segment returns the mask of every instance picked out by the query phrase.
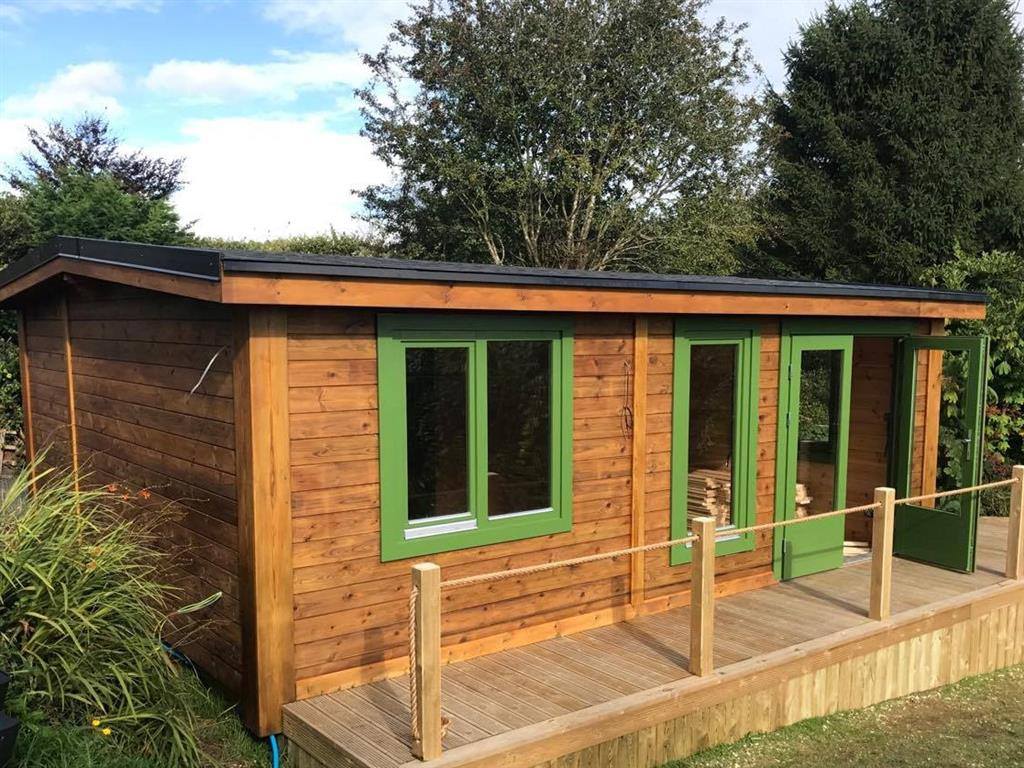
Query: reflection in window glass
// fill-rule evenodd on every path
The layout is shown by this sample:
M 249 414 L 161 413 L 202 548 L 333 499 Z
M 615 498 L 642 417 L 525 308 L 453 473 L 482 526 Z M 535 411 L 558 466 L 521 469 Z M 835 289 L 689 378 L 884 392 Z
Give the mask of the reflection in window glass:
M 842 352 L 838 350 L 815 350 L 802 352 L 800 367 L 800 393 L 798 417 L 798 459 L 796 493 L 796 517 L 832 511 L 835 507 L 836 463 L 838 455 L 840 392 L 842 369 Z
M 408 483 L 408 518 L 413 521 L 463 513 L 468 511 L 468 348 L 408 348 L 406 353 Z
M 915 390 L 913 442 L 911 448 L 911 493 L 916 495 L 958 489 L 968 482 L 971 453 L 970 436 L 963 410 L 968 372 L 968 354 L 961 350 L 922 350 L 918 353 Z M 959 513 L 962 497 L 955 496 L 936 500 L 932 499 L 923 501 L 921 506 L 936 507 L 951 513 Z M 938 408 L 938 435 L 927 435 L 926 423 L 930 415 L 929 408 Z M 941 368 L 938 389 L 929 398 L 929 386 L 932 381 L 928 366 L 933 363 Z M 931 451 L 926 449 L 925 440 L 931 441 Z M 935 457 L 930 463 L 928 455 Z
M 488 451 L 488 513 L 491 517 L 504 514 L 550 508 L 552 501 L 551 478 L 551 341 L 489 341 L 487 345 Z
M 734 345 L 695 344 L 690 349 L 690 395 L 688 455 L 687 510 L 688 518 L 711 516 L 716 518 L 720 527 L 733 524 L 732 492 L 733 482 L 735 419 L 735 401 L 738 347 Z

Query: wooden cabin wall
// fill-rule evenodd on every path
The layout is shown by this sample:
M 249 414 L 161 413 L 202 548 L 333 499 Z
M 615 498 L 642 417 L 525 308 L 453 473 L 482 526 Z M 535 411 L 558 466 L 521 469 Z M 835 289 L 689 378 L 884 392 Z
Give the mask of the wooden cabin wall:
M 892 387 L 895 344 L 893 337 L 855 337 L 854 342 L 851 394 L 848 471 L 847 478 L 847 505 L 854 506 L 873 502 L 874 488 L 888 485 L 889 454 L 888 449 L 889 424 L 892 413 L 893 399 Z M 846 516 L 846 539 L 850 541 L 869 542 L 871 538 L 871 519 L 862 513 Z
M 378 672 L 384 662 L 407 654 L 409 570 L 412 563 L 426 558 L 380 563 L 377 439 L 376 339 L 373 314 L 295 311 L 289 317 L 289 353 L 296 663 L 299 693 L 337 686 L 336 673 L 370 665 Z M 631 318 L 580 318 L 576 327 L 574 401 L 574 523 L 572 532 L 440 554 L 429 558 L 443 566 L 445 579 L 629 547 L 631 462 L 625 409 L 631 402 L 632 326 Z M 593 562 L 567 572 L 554 572 L 444 593 L 444 645 L 464 644 L 545 623 L 568 620 L 625 605 L 629 597 L 629 562 Z
M 28 396 L 24 400 L 29 406 L 25 424 L 31 421 L 35 452 L 40 461 L 40 469 L 56 469 L 70 466 L 71 460 L 69 407 L 64 346 L 63 319 L 59 295 L 38 296 L 21 310 L 24 331 L 23 348 L 28 363 L 22 381 L 28 380 Z
M 890 424 L 893 417 L 894 401 L 894 376 L 899 363 L 896 357 L 896 346 L 894 337 L 854 337 L 847 492 L 847 504 L 853 506 L 873 502 L 874 488 L 889 485 L 889 433 L 899 425 Z M 938 427 L 941 386 L 941 355 L 922 350 L 918 355 L 916 376 L 913 454 L 911 470 L 910 494 L 934 492 L 938 442 Z M 871 519 L 863 514 L 847 515 L 846 540 L 868 542 L 871 538 Z M 929 323 L 922 323 L 917 332 L 925 334 L 932 330 Z
M 89 280 L 79 280 L 65 288 L 72 365 L 78 460 L 85 483 L 111 487 L 142 512 L 166 508 L 172 516 L 165 531 L 176 558 L 168 578 L 184 591 L 175 599 L 183 605 L 222 590 L 222 600 L 194 618 L 209 623 L 181 650 L 230 691 L 238 691 L 241 674 L 238 598 L 231 333 L 228 309 L 217 305 Z M 37 447 L 47 444 L 46 432 L 64 435 L 54 424 L 67 424 L 68 403 L 63 334 L 59 295 L 33 305 L 25 311 L 33 425 Z M 58 440 L 53 457 L 62 467 L 71 464 L 65 441 Z M 188 394 L 218 349 L 220 353 L 195 395 Z
M 298 698 L 404 671 L 407 642 L 409 570 L 413 562 L 429 559 L 441 565 L 446 579 L 570 558 L 628 547 L 631 543 L 631 414 L 634 318 L 627 316 L 578 316 L 574 347 L 574 474 L 573 527 L 571 532 L 387 563 L 380 562 L 380 530 L 375 317 L 372 313 L 294 309 L 288 319 L 289 388 L 294 569 L 294 635 Z M 628 616 L 630 600 L 628 557 L 443 592 L 443 645 L 456 654 L 585 628 Z M 671 319 L 652 320 L 649 356 L 647 488 L 648 542 L 667 537 L 672 360 Z M 765 323 L 759 439 L 758 521 L 771 520 L 778 375 L 778 323 Z M 647 556 L 648 609 L 657 610 L 688 601 L 688 566 L 669 568 L 667 552 L 655 552 Z M 761 535 L 755 552 L 721 559 L 722 582 L 739 585 L 748 577 L 771 580 L 771 537 Z

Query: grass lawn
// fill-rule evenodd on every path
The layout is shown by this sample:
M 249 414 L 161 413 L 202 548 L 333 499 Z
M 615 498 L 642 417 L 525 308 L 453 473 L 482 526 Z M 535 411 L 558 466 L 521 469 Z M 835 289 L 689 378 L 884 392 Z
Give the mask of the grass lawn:
M 888 768 L 1010 768 L 1024 766 L 1024 665 L 968 679 L 952 685 L 880 704 L 874 707 L 808 720 L 772 733 L 750 736 L 733 744 L 721 746 L 669 764 L 665 768 Z
M 18 738 L 14 765 L 36 768 L 176 768 L 165 761 L 142 755 L 128 755 L 103 736 L 101 730 L 84 721 L 81 725 L 64 724 L 56 726 L 24 724 Z M 221 768 L 267 768 L 271 765 L 269 746 L 252 738 L 240 723 L 231 705 L 196 681 L 192 694 L 196 708 L 203 720 L 201 731 L 203 746 L 210 759 L 209 764 Z

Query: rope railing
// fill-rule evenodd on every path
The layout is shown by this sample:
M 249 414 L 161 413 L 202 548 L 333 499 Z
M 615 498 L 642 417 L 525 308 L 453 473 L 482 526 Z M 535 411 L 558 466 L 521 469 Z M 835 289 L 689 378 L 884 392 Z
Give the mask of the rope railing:
M 924 501 L 931 500 L 980 491 L 1013 485 L 1019 481 L 1014 477 L 1004 480 L 991 482 L 960 489 L 956 489 L 915 496 L 902 499 L 896 501 L 897 504 L 912 504 Z
M 810 514 L 804 517 L 793 518 L 755 525 L 737 529 L 728 529 L 715 532 L 716 537 L 743 535 L 749 533 L 784 527 L 789 525 L 847 515 L 862 512 L 877 510 L 882 505 L 876 503 L 866 504 L 822 513 Z
M 607 559 L 613 559 L 641 552 L 646 552 L 669 547 L 688 544 L 698 540 L 698 536 L 692 535 L 687 537 L 590 555 L 569 559 L 501 571 L 497 571 L 445 581 L 441 583 L 441 588 L 451 588 L 539 573 L 564 567 L 569 567 Z
M 1007 554 L 1006 577 L 1012 579 L 1024 579 L 1024 466 L 1014 466 L 1012 478 L 962 488 L 896 499 L 892 488 L 876 488 L 874 502 L 816 514 L 742 527 L 717 530 L 715 518 L 704 517 L 693 519 L 695 533 L 686 537 L 557 561 L 441 581 L 439 566 L 428 563 L 414 566 L 409 605 L 410 712 L 414 754 L 425 761 L 440 756 L 442 739 L 449 723 L 440 712 L 440 592 L 446 588 L 457 588 L 523 576 L 687 544 L 693 544 L 691 575 L 690 672 L 698 676 L 711 673 L 714 617 L 714 544 L 719 539 L 869 511 L 874 513 L 872 536 L 872 560 L 868 614 L 873 621 L 888 618 L 891 613 L 893 535 L 896 506 L 1012 486 Z M 430 660 L 424 659 L 424 649 L 429 649 Z
M 417 680 L 417 655 L 416 610 L 419 598 L 419 588 L 414 584 L 410 590 L 409 605 L 409 619 L 408 623 L 410 683 L 409 688 L 411 727 L 411 735 L 414 745 L 421 742 L 419 699 Z

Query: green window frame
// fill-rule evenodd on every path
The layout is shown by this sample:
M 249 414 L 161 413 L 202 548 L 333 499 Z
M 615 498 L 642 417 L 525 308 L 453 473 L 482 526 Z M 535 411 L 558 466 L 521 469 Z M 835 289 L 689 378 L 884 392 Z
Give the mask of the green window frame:
M 524 317 L 400 314 L 378 316 L 378 385 L 380 424 L 381 560 L 388 561 L 569 531 L 572 524 L 572 448 L 573 324 L 571 319 L 556 317 Z M 488 517 L 488 418 L 487 353 L 489 341 L 545 340 L 551 342 L 550 433 L 551 504 L 548 508 Z M 413 521 L 409 519 L 406 375 L 406 349 L 456 347 L 467 349 L 468 452 L 467 458 L 469 511 L 455 518 Z
M 734 346 L 736 355 L 736 386 L 733 394 L 734 420 L 733 435 L 732 524 L 718 529 L 743 528 L 754 524 L 756 513 L 757 436 L 760 366 L 760 333 L 757 326 L 742 320 L 703 318 L 679 318 L 675 322 L 673 372 L 670 513 L 671 518 L 670 535 L 672 539 L 690 536 L 687 512 L 690 412 L 691 353 L 694 346 L 704 345 Z M 753 550 L 755 541 L 752 533 L 719 538 L 716 543 L 716 556 Z M 688 545 L 678 545 L 670 548 L 670 565 L 678 565 L 692 562 L 692 548 Z

